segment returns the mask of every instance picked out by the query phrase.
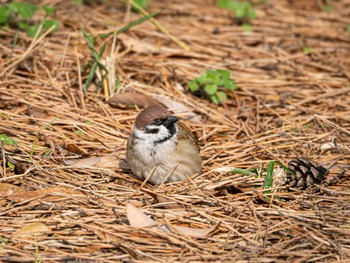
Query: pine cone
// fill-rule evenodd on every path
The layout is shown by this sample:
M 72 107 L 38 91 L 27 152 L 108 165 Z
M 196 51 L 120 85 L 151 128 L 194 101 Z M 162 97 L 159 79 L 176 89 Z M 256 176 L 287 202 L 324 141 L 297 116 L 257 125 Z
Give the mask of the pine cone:
M 325 178 L 329 171 L 324 167 L 312 161 L 305 158 L 298 158 L 293 160 L 288 163 L 288 168 L 293 171 L 295 175 L 287 173 L 287 184 L 291 187 L 293 187 L 301 189 L 305 189 L 310 186 L 316 184 L 320 184 Z

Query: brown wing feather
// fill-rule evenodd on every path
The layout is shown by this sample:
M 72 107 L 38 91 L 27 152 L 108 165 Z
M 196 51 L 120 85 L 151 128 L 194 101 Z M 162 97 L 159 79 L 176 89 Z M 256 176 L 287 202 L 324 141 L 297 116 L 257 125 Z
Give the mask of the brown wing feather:
M 198 152 L 200 151 L 200 144 L 198 139 L 196 135 L 191 131 L 189 127 L 186 126 L 183 122 L 179 121 L 178 124 L 178 139 L 181 140 L 181 139 L 185 139 L 189 140 L 190 143 L 195 146 Z

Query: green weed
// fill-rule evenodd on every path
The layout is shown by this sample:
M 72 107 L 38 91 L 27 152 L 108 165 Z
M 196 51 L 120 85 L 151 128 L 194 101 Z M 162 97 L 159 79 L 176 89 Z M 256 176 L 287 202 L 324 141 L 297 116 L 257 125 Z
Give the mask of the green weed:
M 83 67 L 84 70 L 89 70 L 88 76 L 83 85 L 84 91 L 87 91 L 92 82 L 95 80 L 96 76 L 100 75 L 98 86 L 101 87 L 110 73 L 107 66 L 105 64 L 103 57 L 106 47 L 107 43 L 105 42 L 98 48 L 95 44 L 97 38 L 102 38 L 107 37 L 114 34 L 114 38 L 119 34 L 124 32 L 158 15 L 161 12 L 157 12 L 143 17 L 137 20 L 130 23 L 124 27 L 112 33 L 106 34 L 102 34 L 95 37 L 89 34 L 83 29 L 81 29 L 84 37 L 87 42 L 89 49 L 91 53 L 91 58 Z M 115 83 L 115 87 L 111 87 L 116 91 L 119 87 L 119 79 L 117 79 Z M 105 94 L 108 99 L 109 95 Z
M 138 10 L 135 6 L 135 4 L 142 8 L 143 9 L 147 8 L 148 3 L 152 0 L 134 0 L 132 1 L 132 5 L 131 7 L 132 11 L 137 12 L 138 12 Z
M 227 96 L 226 92 L 230 90 L 237 90 L 238 87 L 231 78 L 231 73 L 226 70 L 208 70 L 199 77 L 193 80 L 188 83 L 188 87 L 191 92 L 204 93 L 205 97 L 211 98 L 209 99 L 216 104 L 220 104 L 227 100 Z
M 30 3 L 22 2 L 13 2 L 2 5 L 0 8 L 0 27 L 12 27 L 14 26 L 26 32 L 29 37 L 35 37 L 36 35 L 40 36 L 42 33 L 37 31 L 42 28 L 44 32 L 51 29 L 51 33 L 57 31 L 60 25 L 60 22 L 56 20 L 48 19 L 50 15 L 54 14 L 55 8 L 50 6 L 44 5 L 41 8 L 46 14 L 45 18 L 38 23 L 33 23 L 33 16 L 41 9 L 38 7 Z
M 256 18 L 256 13 L 252 5 L 249 1 L 226 0 L 218 0 L 217 2 L 217 6 L 221 8 L 230 10 L 234 13 L 237 20 L 240 24 L 245 24 L 249 23 L 249 21 Z
M 0 141 L 1 153 L 3 160 L 3 166 L 4 176 L 5 178 L 6 170 L 5 152 L 5 145 L 13 145 L 18 146 L 17 142 L 13 139 L 9 137 L 8 138 L 6 134 L 0 134 Z M 14 164 L 12 164 L 9 160 L 7 163 L 10 168 L 13 169 L 14 169 Z

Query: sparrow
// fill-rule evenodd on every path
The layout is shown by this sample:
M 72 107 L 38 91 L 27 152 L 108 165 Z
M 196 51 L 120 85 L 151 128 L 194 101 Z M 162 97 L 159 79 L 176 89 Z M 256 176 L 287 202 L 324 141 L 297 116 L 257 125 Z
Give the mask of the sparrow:
M 126 154 L 127 158 L 127 162 L 134 175 L 141 179 L 148 179 L 147 181 L 153 184 L 158 184 L 170 182 L 182 181 L 195 174 L 201 173 L 202 168 L 201 159 L 199 152 L 199 144 L 198 140 L 188 127 L 184 124 L 175 116 L 171 115 L 165 107 L 161 105 L 152 105 L 140 112 L 136 118 L 132 133 L 128 140 Z

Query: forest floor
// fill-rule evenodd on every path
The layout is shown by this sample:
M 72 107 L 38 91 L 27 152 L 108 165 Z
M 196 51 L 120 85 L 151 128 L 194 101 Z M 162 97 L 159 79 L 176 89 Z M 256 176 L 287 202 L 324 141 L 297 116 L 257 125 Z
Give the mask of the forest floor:
M 146 9 L 148 13 L 163 11 L 155 18 L 158 26 L 148 20 L 117 36 L 114 49 L 115 71 L 120 81 L 120 89 L 116 97 L 129 107 L 107 104 L 105 91 L 94 80 L 86 93 L 82 87 L 92 69 L 83 67 L 93 58 L 81 29 L 94 36 L 113 33 L 104 38 L 96 38 L 96 50 L 106 43 L 105 56 L 112 53 L 114 31 L 142 17 L 122 1 L 91 1 L 87 4 L 47 0 L 45 4 L 54 6 L 56 11 L 51 17 L 61 22 L 59 30 L 36 39 L 31 38 L 14 26 L 0 30 L 0 135 L 1 142 L 0 191 L 0 262 L 210 262 L 349 262 L 350 258 L 350 81 L 350 2 L 345 0 L 328 1 L 332 8 L 326 12 L 327 1 L 269 0 L 253 4 L 258 18 L 251 20 L 251 32 L 237 23 L 232 12 L 218 7 L 214 1 L 169 1 L 151 0 Z M 203 172 L 183 182 L 154 186 L 132 177 L 120 164 L 125 157 L 126 142 L 140 108 L 139 94 L 161 101 L 180 117 L 184 118 L 200 140 Z M 302 156 L 330 169 L 324 182 L 304 190 L 277 186 L 267 192 L 263 187 L 264 177 L 231 173 L 232 168 L 261 169 L 263 176 L 269 163 L 274 159 L 284 164 Z M 220 106 L 188 92 L 187 83 L 209 69 L 228 69 L 239 89 L 227 92 L 228 100 Z M 119 95 L 127 92 L 138 93 L 133 97 Z M 37 13 L 38 20 L 45 15 Z

